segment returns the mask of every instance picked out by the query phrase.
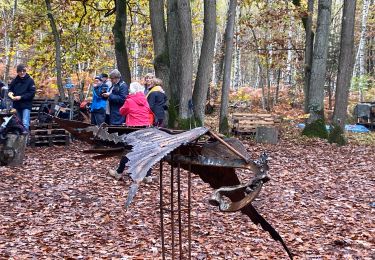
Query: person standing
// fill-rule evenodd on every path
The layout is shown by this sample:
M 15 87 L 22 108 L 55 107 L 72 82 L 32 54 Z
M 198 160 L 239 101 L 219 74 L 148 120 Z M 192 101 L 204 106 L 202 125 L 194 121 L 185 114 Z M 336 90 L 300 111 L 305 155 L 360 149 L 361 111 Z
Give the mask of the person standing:
M 22 122 L 25 128 L 29 131 L 30 123 L 30 115 L 32 107 L 32 102 L 35 95 L 36 89 L 34 81 L 28 73 L 26 73 L 26 66 L 20 63 L 17 67 L 17 75 L 15 79 L 9 84 L 9 90 L 8 95 L 13 101 L 13 108 L 16 109 L 18 116 Z
M 113 86 L 112 85 L 112 84 L 108 77 L 108 74 L 104 73 L 103 72 L 100 76 L 102 79 L 103 83 L 107 85 L 109 87 Z
M 120 109 L 120 114 L 126 117 L 126 126 L 137 127 L 148 127 L 152 126 L 153 122 L 153 114 L 151 110 L 144 94 L 144 86 L 137 82 L 131 82 L 129 89 L 129 93 L 124 104 Z M 124 170 L 127 162 L 129 161 L 127 157 L 123 156 L 120 161 L 118 168 L 116 170 L 112 169 L 109 169 L 109 174 L 118 180 L 121 179 Z M 144 182 L 148 183 L 152 183 L 151 168 L 147 173 L 146 177 L 144 178 Z
M 139 127 L 153 126 L 153 114 L 150 108 L 146 98 L 143 92 L 145 88 L 137 82 L 131 82 L 129 89 L 129 93 L 124 104 L 120 109 L 120 114 L 126 117 L 126 126 Z
M 102 97 L 103 93 L 107 92 L 107 85 L 102 82 L 102 78 L 99 76 L 94 77 L 93 96 L 91 107 L 91 124 L 93 124 L 99 126 L 103 123 L 105 122 L 106 110 L 106 99 Z
M 107 99 L 106 113 L 107 115 L 107 122 L 111 125 L 122 125 L 126 119 L 120 114 L 119 110 L 124 103 L 126 98 L 128 94 L 128 87 L 126 83 L 121 79 L 121 73 L 115 68 L 109 75 L 112 85 L 112 86 L 108 88 L 108 91 L 102 94 L 102 98 L 103 97 Z
M 163 127 L 163 125 L 165 117 L 165 110 L 167 110 L 167 98 L 163 89 L 162 88 L 162 80 L 157 78 L 153 78 L 153 83 L 147 94 L 147 100 L 151 109 L 154 114 L 155 117 L 154 126 L 159 127 Z
M 147 95 L 153 84 L 154 75 L 151 73 L 147 73 L 144 77 L 143 84 L 144 82 L 144 94 Z

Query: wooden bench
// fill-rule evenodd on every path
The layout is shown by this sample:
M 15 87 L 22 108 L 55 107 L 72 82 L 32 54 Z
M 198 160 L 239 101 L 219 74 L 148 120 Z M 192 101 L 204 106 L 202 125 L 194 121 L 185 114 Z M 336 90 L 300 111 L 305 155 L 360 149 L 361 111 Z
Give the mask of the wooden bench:
M 276 122 L 277 123 L 281 122 L 281 119 L 277 116 L 271 115 L 273 114 L 263 113 L 258 114 L 242 113 L 233 113 L 232 116 L 232 133 L 236 135 L 254 135 L 256 132 L 256 128 L 259 126 L 274 126 Z

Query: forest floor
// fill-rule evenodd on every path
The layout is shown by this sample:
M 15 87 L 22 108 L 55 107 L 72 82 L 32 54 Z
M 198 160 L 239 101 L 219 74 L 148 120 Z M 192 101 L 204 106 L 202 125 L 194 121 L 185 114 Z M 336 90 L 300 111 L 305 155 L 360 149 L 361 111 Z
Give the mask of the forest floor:
M 117 181 L 107 174 L 107 169 L 117 165 L 118 158 L 94 159 L 80 151 L 90 146 L 78 141 L 67 147 L 62 146 L 27 148 L 24 167 L 0 167 L 0 259 L 39 259 L 43 258 L 60 259 L 161 259 L 161 250 L 158 182 L 142 185 L 129 209 L 125 210 L 124 205 L 131 180 Z M 297 259 L 375 259 L 375 173 L 374 169 L 375 145 L 353 142 L 341 148 L 321 140 L 299 138 L 297 130 L 282 130 L 280 141 L 277 145 L 256 144 L 252 139 L 242 140 L 254 160 L 265 150 L 271 158 L 269 175 L 271 179 L 264 187 L 253 205 L 278 231 Z M 288 259 L 280 243 L 276 242 L 265 232 L 240 213 L 221 213 L 207 202 L 212 190 L 198 176 L 192 175 L 192 259 Z M 186 174 L 183 174 L 183 197 L 186 197 Z M 156 166 L 152 173 L 157 176 L 159 172 Z

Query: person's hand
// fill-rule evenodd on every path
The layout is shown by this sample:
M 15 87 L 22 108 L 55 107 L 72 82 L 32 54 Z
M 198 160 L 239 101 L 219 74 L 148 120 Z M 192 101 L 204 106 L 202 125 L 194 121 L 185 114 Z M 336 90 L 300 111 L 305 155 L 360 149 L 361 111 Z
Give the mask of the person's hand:
M 13 101 L 15 97 L 13 92 L 9 92 L 8 94 L 9 98 L 11 98 Z
M 17 101 L 21 99 L 21 96 L 14 96 L 13 100 Z
M 102 97 L 108 98 L 110 94 L 111 93 L 105 92 L 107 93 L 102 93 Z

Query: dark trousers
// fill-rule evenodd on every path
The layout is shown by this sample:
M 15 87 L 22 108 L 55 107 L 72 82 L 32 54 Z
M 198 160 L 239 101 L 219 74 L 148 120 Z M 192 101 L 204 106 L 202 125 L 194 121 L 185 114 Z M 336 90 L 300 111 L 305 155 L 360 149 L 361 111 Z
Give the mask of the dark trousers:
M 116 171 L 119 173 L 123 173 L 124 170 L 127 162 L 129 161 L 127 157 L 125 156 L 123 156 L 120 161 L 119 165 Z M 146 177 L 151 176 L 151 169 L 149 169 L 147 173 Z
M 156 119 L 154 123 L 154 126 L 157 127 L 164 127 L 163 121 L 165 120 L 161 119 Z
M 105 111 L 93 112 L 95 111 L 91 112 L 91 124 L 97 125 L 98 126 L 105 122 Z
M 109 114 L 105 114 L 105 120 L 106 124 L 110 125 L 110 115 Z

